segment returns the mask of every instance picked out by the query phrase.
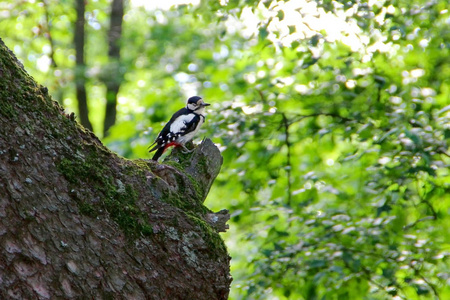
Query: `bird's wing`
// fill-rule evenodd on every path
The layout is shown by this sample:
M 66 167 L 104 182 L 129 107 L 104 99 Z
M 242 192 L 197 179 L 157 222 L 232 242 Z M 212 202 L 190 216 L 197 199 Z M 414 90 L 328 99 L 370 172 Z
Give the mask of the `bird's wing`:
M 149 149 L 148 152 L 152 152 L 159 148 L 160 146 L 161 145 L 157 144 L 156 145 L 154 144 L 158 141 L 155 140 L 155 142 L 151 144 L 148 148 Z M 150 149 L 150 147 L 154 146 L 152 145 L 155 145 L 154 147 Z
M 201 115 L 197 114 L 194 113 L 194 117 L 189 121 L 185 123 L 184 134 L 186 134 L 195 130 L 198 125 L 200 121 Z
M 167 139 L 171 137 L 170 135 L 169 137 L 170 130 L 170 126 L 169 124 L 171 123 L 181 115 L 185 114 L 188 110 L 185 108 L 183 108 L 179 110 L 174 114 L 172 116 L 168 123 L 165 124 L 165 125 L 155 140 L 148 148 L 152 147 L 154 144 L 154 147 L 150 149 L 149 148 L 149 152 L 155 151 L 157 149 L 164 146 L 169 140 Z

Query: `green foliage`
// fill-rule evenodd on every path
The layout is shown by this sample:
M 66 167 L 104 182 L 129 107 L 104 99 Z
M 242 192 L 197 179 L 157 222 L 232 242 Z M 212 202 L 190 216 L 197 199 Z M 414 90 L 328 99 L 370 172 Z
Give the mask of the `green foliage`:
M 384 299 L 394 297 L 401 299 L 445 299 L 450 297 L 449 278 L 450 175 L 449 170 L 450 106 L 450 43 L 448 1 L 388 1 L 304 1 L 202 1 L 198 7 L 183 6 L 167 11 L 127 7 L 122 44 L 124 81 L 120 91 L 118 123 L 104 142 L 112 149 L 129 158 L 148 158 L 147 147 L 165 122 L 183 103 L 186 97 L 196 93 L 213 103 L 203 133 L 213 138 L 222 150 L 224 166 L 209 195 L 207 205 L 215 209 L 228 208 L 232 213 L 230 232 L 224 235 L 232 258 L 232 299 Z M 22 60 L 35 78 L 49 87 L 50 93 L 74 110 L 72 33 L 66 29 L 74 18 L 68 2 L 48 1 L 58 66 L 45 73 L 36 71 L 36 60 L 48 55 L 48 40 L 43 33 L 43 8 L 35 3 L 1 4 L 2 11 L 10 14 L 1 21 L 0 35 Z M 91 116 L 96 131 L 101 133 L 99 112 L 104 103 L 104 88 L 100 76 L 109 70 L 103 65 L 107 60 L 106 38 L 108 2 L 100 0 L 87 5 L 89 15 L 87 57 Z

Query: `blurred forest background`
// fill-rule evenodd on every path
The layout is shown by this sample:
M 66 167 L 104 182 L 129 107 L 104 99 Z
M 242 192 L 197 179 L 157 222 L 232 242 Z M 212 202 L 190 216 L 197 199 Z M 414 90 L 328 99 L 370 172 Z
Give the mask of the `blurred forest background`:
M 39 82 L 49 88 L 50 93 L 85 126 L 92 129 L 108 147 L 127 158 L 150 158 L 147 148 L 172 113 L 183 106 L 188 96 L 199 95 L 212 104 L 201 136 L 210 136 L 223 152 L 224 166 L 205 204 L 215 211 L 226 207 L 232 214 L 229 232 L 223 235 L 232 257 L 232 299 L 450 299 L 450 149 L 450 16 L 448 0 L 274 1 L 235 0 L 159 1 L 131 0 L 0 0 L 0 36 L 22 61 L 27 71 Z

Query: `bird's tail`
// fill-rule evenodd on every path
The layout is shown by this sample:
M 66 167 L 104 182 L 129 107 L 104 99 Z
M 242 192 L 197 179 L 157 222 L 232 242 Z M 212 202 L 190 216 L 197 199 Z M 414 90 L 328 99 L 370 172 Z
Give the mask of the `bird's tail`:
M 148 147 L 150 153 L 151 152 L 152 152 L 156 150 L 160 145 L 156 143 L 156 141 L 154 142 Z M 152 148 L 151 148 L 154 144 L 155 146 Z
M 160 147 L 156 152 L 153 157 L 152 160 L 157 161 L 159 158 L 164 152 L 165 151 L 165 147 Z M 151 151 L 150 149 L 150 152 L 154 150 L 154 148 L 158 146 L 159 145 L 155 146 Z

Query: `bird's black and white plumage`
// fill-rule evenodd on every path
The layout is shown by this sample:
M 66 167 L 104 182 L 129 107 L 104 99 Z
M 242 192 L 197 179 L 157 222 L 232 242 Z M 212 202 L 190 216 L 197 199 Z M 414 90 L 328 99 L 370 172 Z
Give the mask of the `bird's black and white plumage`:
M 193 138 L 205 120 L 205 115 L 204 111 L 206 106 L 211 105 L 204 102 L 202 98 L 197 96 L 193 96 L 188 99 L 186 106 L 175 113 L 161 131 L 153 144 L 149 146 L 149 148 L 153 146 L 149 151 L 150 152 L 157 150 L 152 159 L 157 161 L 167 148 L 171 146 L 180 146 L 184 148 L 184 150 L 188 151 L 185 146 L 186 143 L 193 139 Z

